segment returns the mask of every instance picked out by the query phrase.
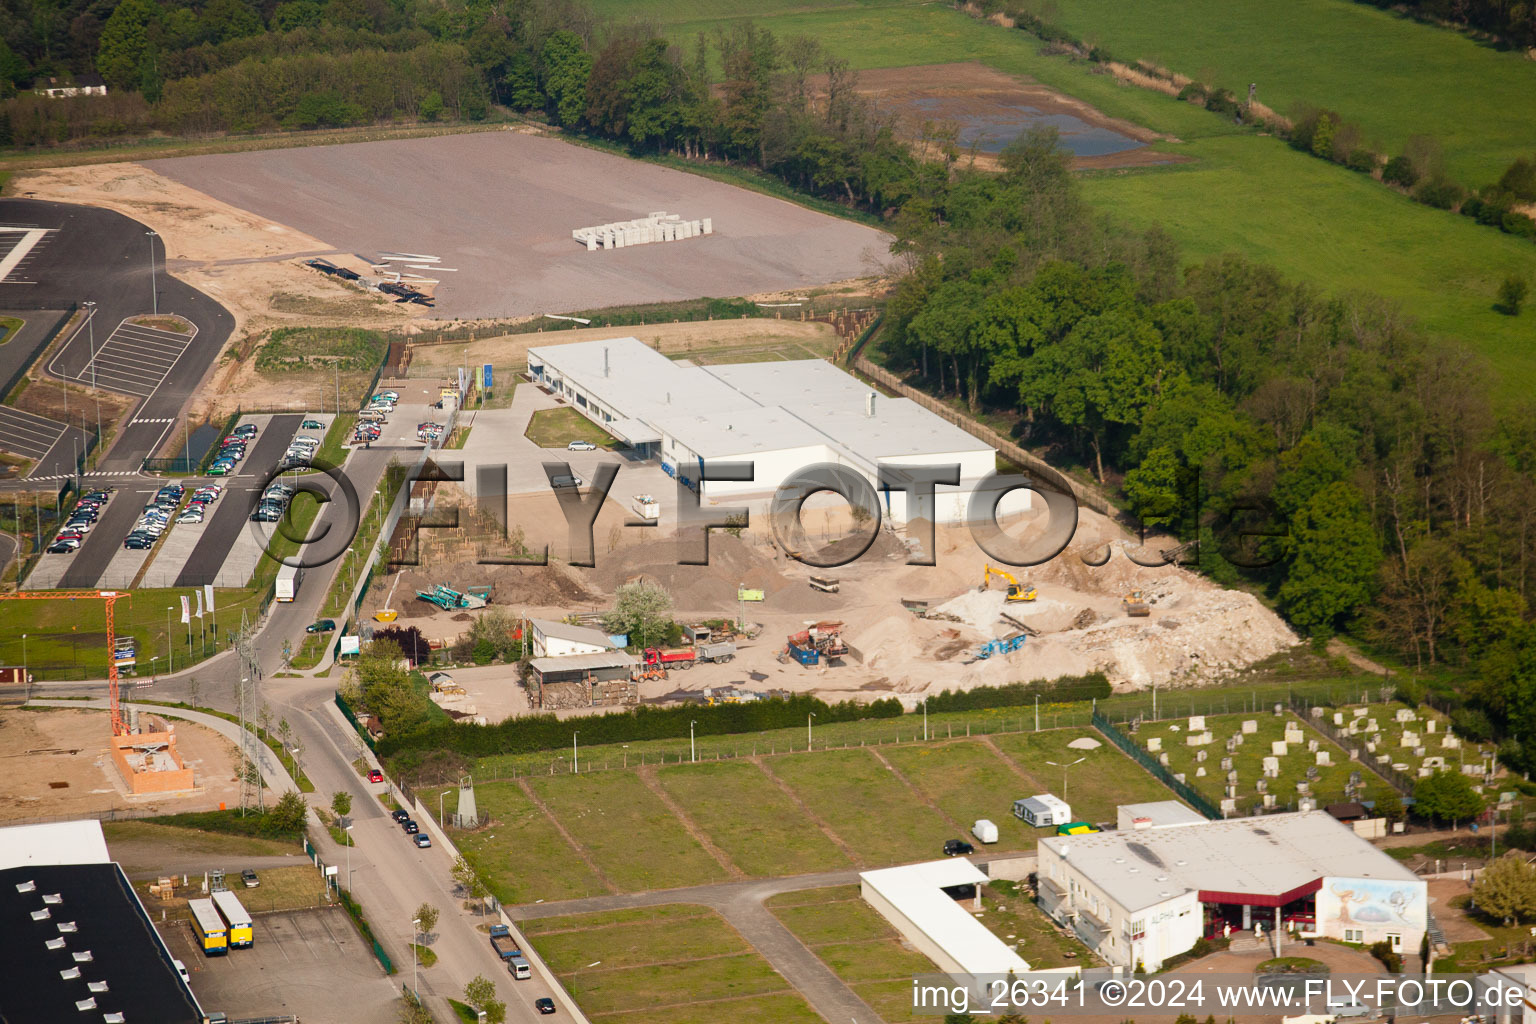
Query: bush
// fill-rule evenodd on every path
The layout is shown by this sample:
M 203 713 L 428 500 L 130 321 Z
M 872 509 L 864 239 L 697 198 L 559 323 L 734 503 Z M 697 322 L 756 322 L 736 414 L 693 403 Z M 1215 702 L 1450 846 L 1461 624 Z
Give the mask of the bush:
M 1518 275 L 1510 275 L 1501 283 L 1495 308 L 1499 312 L 1508 316 L 1518 316 L 1528 292 L 1528 284 L 1524 278 Z
M 1207 109 L 1218 114 L 1235 117 L 1240 115 L 1240 106 L 1231 91 L 1225 88 L 1218 88 L 1206 98 L 1205 105 Z
M 1084 676 L 1061 677 L 1055 680 L 1008 684 L 1001 686 L 980 686 L 970 690 L 953 692 L 945 690 L 927 700 L 928 712 L 974 710 L 992 708 L 1016 707 L 1033 704 L 1037 698 L 1045 702 L 1078 702 L 1107 698 L 1113 691 L 1104 673 L 1092 673 Z
M 1388 973 L 1396 974 L 1402 971 L 1402 956 L 1392 949 L 1390 942 L 1383 940 L 1372 944 L 1369 949 L 1370 954 L 1380 961 Z
M 1536 221 L 1530 216 L 1510 210 L 1505 212 L 1498 226 L 1505 232 L 1520 237 L 1530 239 L 1536 239 Z
M 1370 174 L 1374 173 L 1379 163 L 1379 156 L 1369 149 L 1357 148 L 1350 153 L 1345 165 L 1350 169 L 1361 173 Z
M 1406 189 L 1410 189 L 1418 182 L 1418 175 L 1411 160 L 1407 156 L 1399 155 L 1389 159 L 1382 171 L 1382 181 L 1389 184 L 1397 185 Z
M 1480 743 L 1492 740 L 1494 730 L 1492 722 L 1484 711 L 1478 708 L 1462 707 L 1451 712 L 1450 721 L 1457 734 L 1469 740 Z
M 1420 182 L 1413 190 L 1413 196 L 1416 201 L 1435 208 L 1447 210 L 1452 209 L 1460 203 L 1465 195 L 1464 189 L 1458 184 L 1440 175 Z
M 1179 92 L 1177 99 L 1181 101 L 1204 104 L 1207 98 L 1207 92 L 1204 86 L 1199 83 L 1191 82 Z
M 238 809 L 174 814 L 145 819 L 151 823 L 210 832 L 256 838 L 280 839 L 297 841 L 303 838 L 305 805 L 297 795 L 289 793 L 264 812 L 248 810 L 243 817 Z M 293 803 L 299 805 L 295 819 Z

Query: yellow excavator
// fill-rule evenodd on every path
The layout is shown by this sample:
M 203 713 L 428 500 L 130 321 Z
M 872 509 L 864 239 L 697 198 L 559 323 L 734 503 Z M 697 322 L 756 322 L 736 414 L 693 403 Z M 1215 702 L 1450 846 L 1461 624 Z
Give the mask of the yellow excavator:
M 1037 600 L 1037 589 L 1031 584 L 1020 584 L 1017 578 L 1009 572 L 995 568 L 987 564 L 984 568 L 984 576 L 982 585 L 979 589 L 984 590 L 988 588 L 993 577 L 998 577 L 1007 583 L 1006 601 L 1013 602 L 1028 602 Z

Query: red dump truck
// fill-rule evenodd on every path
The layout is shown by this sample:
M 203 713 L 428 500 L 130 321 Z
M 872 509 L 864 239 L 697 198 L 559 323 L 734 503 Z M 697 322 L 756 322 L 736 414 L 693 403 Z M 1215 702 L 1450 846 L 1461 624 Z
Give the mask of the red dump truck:
M 684 670 L 692 667 L 696 659 L 696 651 L 691 648 L 652 648 L 645 649 L 643 656 L 643 664 L 649 668 L 661 668 L 669 670 Z

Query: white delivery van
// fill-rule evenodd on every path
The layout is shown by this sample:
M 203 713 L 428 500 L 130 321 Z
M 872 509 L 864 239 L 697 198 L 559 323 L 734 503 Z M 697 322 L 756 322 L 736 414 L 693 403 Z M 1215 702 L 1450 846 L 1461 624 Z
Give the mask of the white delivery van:
M 999 836 L 999 832 L 996 824 L 987 819 L 980 819 L 975 822 L 972 828 L 972 834 L 979 841 L 985 844 L 997 843 Z
M 531 978 L 531 967 L 527 960 L 519 956 L 515 956 L 508 959 L 508 970 L 516 980 L 526 980 Z

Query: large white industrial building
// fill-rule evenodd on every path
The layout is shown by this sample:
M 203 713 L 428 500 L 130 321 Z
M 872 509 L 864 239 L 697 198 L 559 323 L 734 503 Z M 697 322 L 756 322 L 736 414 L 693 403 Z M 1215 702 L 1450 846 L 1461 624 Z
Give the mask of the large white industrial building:
M 878 489 L 880 467 L 958 464 L 959 486 L 937 486 L 935 522 L 964 522 L 977 482 L 995 473 L 995 449 L 908 399 L 887 398 L 825 360 L 698 366 L 669 359 L 635 338 L 627 337 L 534 348 L 527 351 L 528 376 L 647 458 L 657 459 L 664 470 L 698 490 L 702 500 L 718 502 L 773 494 L 784 480 L 811 465 L 827 463 L 854 469 Z M 752 461 L 755 478 L 750 482 L 699 480 L 703 463 Z M 910 518 L 902 490 L 880 491 L 881 513 L 901 523 Z M 1022 504 L 1029 492 L 1018 491 Z
M 1146 821 L 1127 830 L 1044 838 L 1039 843 L 1037 876 L 1040 905 L 1054 920 L 1069 927 L 1091 948 L 1112 965 L 1157 971 L 1167 959 L 1190 949 L 1198 939 L 1257 927 L 1279 947 L 1290 930 L 1368 945 L 1382 940 L 1406 955 L 1418 954 L 1428 921 L 1427 883 L 1325 812 L 1315 811 L 1216 821 L 1181 822 L 1166 816 L 1132 813 Z

